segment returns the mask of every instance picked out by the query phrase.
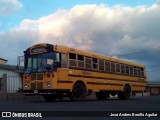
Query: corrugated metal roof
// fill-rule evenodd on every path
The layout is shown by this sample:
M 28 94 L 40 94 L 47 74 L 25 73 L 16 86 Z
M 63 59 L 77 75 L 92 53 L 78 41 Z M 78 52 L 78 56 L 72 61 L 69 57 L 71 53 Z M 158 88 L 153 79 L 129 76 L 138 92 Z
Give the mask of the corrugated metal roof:
M 2 69 L 14 71 L 20 73 L 24 72 L 23 71 L 23 67 L 20 67 L 20 69 L 17 69 L 17 66 L 13 65 L 4 64 L 0 64 L 0 69 Z
M 7 62 L 8 60 L 1 58 L 0 59 L 1 60 L 2 60 Z

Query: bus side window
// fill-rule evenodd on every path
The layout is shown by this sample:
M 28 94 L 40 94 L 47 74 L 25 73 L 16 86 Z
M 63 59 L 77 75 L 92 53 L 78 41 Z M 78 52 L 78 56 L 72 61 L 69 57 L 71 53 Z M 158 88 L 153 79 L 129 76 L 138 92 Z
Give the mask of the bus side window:
M 91 69 L 91 58 L 89 57 L 85 57 L 85 64 L 87 69 Z
M 137 76 L 137 67 L 134 67 L 134 75 Z
M 130 66 L 130 75 L 133 75 L 133 66 Z
M 67 54 L 63 54 L 62 52 L 61 57 L 61 67 L 64 68 L 68 68 L 68 55 Z
M 92 58 L 92 68 L 94 69 L 98 69 L 98 59 L 96 58 Z
M 137 70 L 138 72 L 138 76 L 141 76 L 140 68 L 138 66 Z
M 104 71 L 104 60 L 100 60 L 99 58 L 99 69 L 100 71 Z
M 125 66 L 126 72 L 126 74 L 129 75 L 129 66 L 127 65 Z
M 115 72 L 115 63 L 113 62 L 111 62 L 111 72 Z
M 84 56 L 82 55 L 78 55 L 78 67 L 79 67 L 83 68 L 84 66 Z
M 106 72 L 110 72 L 110 61 L 105 61 L 105 68 Z
M 119 73 L 120 73 L 120 64 L 118 63 L 116 63 L 116 72 Z
M 76 63 L 76 54 L 70 53 L 69 54 L 69 62 L 71 67 L 76 67 L 77 66 Z
M 125 74 L 125 65 L 123 64 L 121 64 L 121 73 L 124 74 Z

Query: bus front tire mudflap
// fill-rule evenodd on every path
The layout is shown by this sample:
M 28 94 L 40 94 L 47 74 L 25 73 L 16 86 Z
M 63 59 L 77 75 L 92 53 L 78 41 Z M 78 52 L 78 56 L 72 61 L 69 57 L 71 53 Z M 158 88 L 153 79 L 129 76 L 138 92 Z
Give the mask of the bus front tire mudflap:
M 126 85 L 125 86 L 123 92 L 119 92 L 118 94 L 118 98 L 122 100 L 126 100 L 130 99 L 131 95 L 131 90 L 130 86 Z
M 57 94 L 51 94 L 47 95 L 43 95 L 43 97 L 46 101 L 51 102 L 55 101 L 58 97 Z
M 83 85 L 80 83 L 76 83 L 73 88 L 72 92 L 70 93 L 69 97 L 72 101 L 76 101 L 85 100 L 86 98 L 86 90 L 84 86 L 85 85 Z
M 109 93 L 108 93 L 105 91 L 101 92 L 96 92 L 96 98 L 99 100 L 107 100 L 105 99 L 109 98 Z

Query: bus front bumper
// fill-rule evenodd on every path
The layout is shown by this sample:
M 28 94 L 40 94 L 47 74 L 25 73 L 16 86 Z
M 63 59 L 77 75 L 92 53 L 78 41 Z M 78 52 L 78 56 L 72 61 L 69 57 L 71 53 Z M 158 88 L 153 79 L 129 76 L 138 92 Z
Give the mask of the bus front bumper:
M 61 92 L 62 93 L 67 93 L 71 91 L 67 89 L 63 89 L 61 90 L 24 90 L 22 91 L 23 95 L 39 95 L 52 94 L 57 94 Z

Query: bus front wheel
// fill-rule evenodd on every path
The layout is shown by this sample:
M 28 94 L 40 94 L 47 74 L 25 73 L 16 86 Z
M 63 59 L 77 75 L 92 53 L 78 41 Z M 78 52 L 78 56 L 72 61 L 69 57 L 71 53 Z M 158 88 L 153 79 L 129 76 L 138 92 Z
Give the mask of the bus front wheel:
M 69 96 L 72 101 L 74 101 L 85 100 L 86 98 L 86 90 L 84 86 L 85 85 L 83 85 L 80 83 L 76 83 L 73 88 L 71 94 L 70 92 L 70 96 Z

